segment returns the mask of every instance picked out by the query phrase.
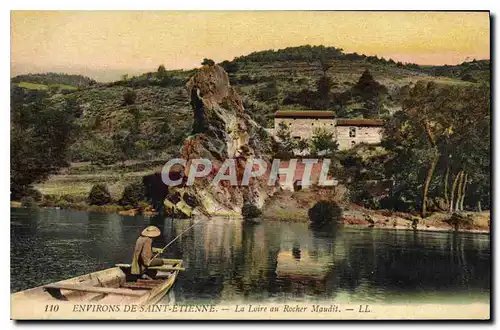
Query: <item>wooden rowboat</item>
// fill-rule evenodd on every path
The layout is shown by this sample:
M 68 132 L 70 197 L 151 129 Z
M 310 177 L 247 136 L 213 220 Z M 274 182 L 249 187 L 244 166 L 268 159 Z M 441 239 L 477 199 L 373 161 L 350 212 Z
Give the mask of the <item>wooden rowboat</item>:
M 184 270 L 183 265 L 183 261 L 179 259 L 163 259 L 165 265 L 154 267 L 150 267 L 147 269 L 156 271 L 155 275 L 149 279 L 138 278 L 130 274 L 131 265 L 127 264 L 118 264 L 111 268 L 30 289 L 16 293 L 11 296 L 12 302 L 21 300 L 38 301 L 47 301 L 54 300 L 74 302 L 87 302 L 101 304 L 128 304 L 145 305 L 158 303 L 167 293 L 173 285 L 180 271 Z

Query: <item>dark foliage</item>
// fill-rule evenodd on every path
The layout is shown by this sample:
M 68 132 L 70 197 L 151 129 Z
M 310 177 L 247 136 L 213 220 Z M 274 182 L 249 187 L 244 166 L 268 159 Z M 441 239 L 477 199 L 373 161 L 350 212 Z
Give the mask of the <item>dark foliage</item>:
M 108 189 L 106 185 L 104 184 L 97 184 L 93 185 L 90 192 L 89 191 L 88 199 L 88 203 L 91 205 L 103 205 L 108 204 L 112 202 L 112 199 Z
M 337 103 L 335 97 L 330 91 L 334 84 L 331 79 L 331 78 L 326 75 L 322 75 L 316 83 L 316 91 L 312 91 L 307 89 L 303 89 L 297 92 L 292 92 L 287 95 L 283 100 L 282 104 L 285 105 L 297 104 L 307 107 L 305 108 L 320 110 L 337 109 Z
M 45 98 L 46 94 L 25 92 L 22 88 L 13 87 L 11 91 L 11 167 L 10 171 L 11 181 L 11 199 L 18 199 L 27 194 L 31 188 L 31 184 L 43 181 L 50 175 L 55 173 L 62 167 L 67 166 L 67 155 L 68 147 L 77 134 L 77 128 L 74 121 L 81 116 L 81 109 L 73 99 L 69 99 L 60 107 L 51 107 Z
M 69 85 L 82 88 L 83 87 L 88 87 L 96 84 L 97 82 L 91 78 L 80 75 L 76 75 L 61 73 L 54 73 L 49 73 L 34 74 L 18 75 L 10 80 L 15 83 L 25 82 L 41 84 L 47 85 L 60 84 Z
M 463 75 L 460 79 L 464 81 L 473 82 L 477 82 L 477 79 L 474 78 L 471 73 L 467 73 Z
M 306 46 L 290 47 L 274 51 L 275 50 L 269 50 L 250 53 L 251 54 L 236 58 L 235 61 L 245 62 L 247 61 L 254 62 L 289 61 L 299 60 L 306 61 L 313 61 L 323 59 L 331 59 L 338 58 L 343 55 L 343 49 L 332 47 L 304 45 Z
M 38 205 L 34 198 L 30 196 L 25 196 L 20 199 L 21 205 L 22 207 L 30 209 L 33 209 L 38 207 Z
M 166 69 L 164 65 L 162 64 L 158 67 L 157 71 L 158 73 L 162 73 L 166 72 Z
M 265 86 L 259 90 L 257 94 L 257 98 L 258 100 L 263 102 L 276 101 L 279 93 L 278 86 L 276 82 L 277 81 L 272 81 L 268 83 Z
M 228 74 L 232 74 L 237 72 L 239 69 L 239 65 L 237 62 L 229 61 L 226 60 L 222 62 L 219 65 L 224 68 L 224 69 Z
M 125 187 L 121 198 L 119 202 L 121 205 L 128 206 L 137 207 L 142 202 L 146 200 L 145 193 L 145 187 L 142 181 L 137 181 L 129 184 Z
M 309 209 L 308 214 L 312 226 L 319 228 L 326 225 L 336 224 L 337 222 L 341 220 L 342 214 L 342 210 L 337 203 L 330 201 L 318 201 L 313 207 Z
M 257 206 L 249 202 L 245 202 L 242 208 L 242 215 L 244 220 L 249 220 L 257 218 L 261 216 L 262 212 Z
M 204 58 L 201 64 L 203 65 L 214 66 L 215 64 L 215 62 L 211 59 Z
M 472 225 L 473 221 L 471 217 L 466 214 L 457 212 L 455 212 L 444 222 L 446 222 L 452 226 L 453 226 L 455 230 L 459 230 L 460 228 L 464 228 Z
M 383 94 L 387 94 L 387 88 L 376 81 L 375 80 L 369 70 L 365 70 L 359 79 L 356 85 L 354 85 L 352 89 L 353 95 L 358 95 L 364 99 L 372 99 Z
M 135 103 L 137 96 L 136 92 L 132 90 L 127 90 L 123 95 L 123 105 L 130 105 L 135 104 Z

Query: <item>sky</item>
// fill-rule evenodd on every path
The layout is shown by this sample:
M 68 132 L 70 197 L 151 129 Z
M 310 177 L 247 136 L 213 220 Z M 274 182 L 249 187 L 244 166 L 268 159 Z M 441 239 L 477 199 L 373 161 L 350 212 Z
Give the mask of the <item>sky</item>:
M 490 58 L 489 12 L 344 12 L 322 11 L 190 11 L 11 11 L 11 75 L 51 71 L 84 74 L 100 81 L 116 80 L 123 74 L 133 75 L 156 70 L 161 63 L 168 69 L 191 69 L 199 66 L 203 58 L 211 58 L 217 62 L 256 51 L 304 45 L 322 45 L 343 48 L 345 52 L 382 56 L 396 61 L 409 62 L 428 65 L 457 64 L 466 60 Z

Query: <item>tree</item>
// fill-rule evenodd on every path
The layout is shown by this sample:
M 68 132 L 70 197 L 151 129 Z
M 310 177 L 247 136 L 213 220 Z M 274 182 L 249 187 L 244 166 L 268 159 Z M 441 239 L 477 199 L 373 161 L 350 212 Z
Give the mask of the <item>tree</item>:
M 92 186 L 88 196 L 88 203 L 91 205 L 103 205 L 108 204 L 112 202 L 112 199 L 108 189 L 106 185 L 104 184 L 99 183 Z
M 471 73 L 465 73 L 460 79 L 464 81 L 473 82 L 477 82 L 477 79 L 474 78 Z
M 410 97 L 404 102 L 403 106 L 404 116 L 394 118 L 403 119 L 399 124 L 401 130 L 399 138 L 409 138 L 409 141 L 399 141 L 407 144 L 411 140 L 413 152 L 419 157 L 415 161 L 422 163 L 427 167 L 424 181 L 422 186 L 421 207 L 421 213 L 424 218 L 427 214 L 427 199 L 430 185 L 439 157 L 438 140 L 443 129 L 441 120 L 439 110 L 435 108 L 439 92 L 435 83 L 430 83 L 418 82 L 410 92 Z M 408 159 L 414 159 L 413 157 Z
M 128 205 L 133 207 L 137 207 L 142 202 L 146 200 L 145 193 L 145 187 L 142 181 L 135 181 L 125 186 L 122 196 L 120 200 L 120 204 L 126 206 Z
M 321 77 L 320 77 L 316 84 L 317 88 L 318 98 L 321 102 L 320 108 L 324 108 L 325 109 L 329 108 L 330 104 L 330 91 L 333 86 L 333 82 L 332 82 L 331 78 L 325 74 Z
M 314 155 L 318 155 L 322 154 L 324 155 L 328 155 L 338 150 L 338 144 L 334 137 L 334 133 L 326 130 L 322 128 L 318 128 L 313 131 L 314 134 L 311 140 L 312 152 Z
M 214 66 L 215 64 L 215 62 L 211 59 L 204 58 L 201 64 L 203 65 Z
M 489 139 L 490 123 L 489 86 L 439 86 L 434 83 L 419 82 L 410 90 L 409 97 L 403 102 L 403 110 L 395 114 L 385 127 L 383 145 L 392 155 L 387 165 L 387 175 L 395 181 L 395 193 L 406 199 L 420 205 L 422 216 L 427 216 L 429 203 L 442 209 L 447 209 L 451 212 L 464 207 L 466 190 L 469 194 L 469 204 L 484 202 L 489 205 L 490 167 L 489 159 L 490 151 Z M 439 206 L 439 198 L 447 206 Z M 465 188 L 473 182 L 470 190 Z
M 113 134 L 112 138 L 114 146 L 118 152 L 119 156 L 118 157 L 123 163 L 127 160 L 132 159 L 137 156 L 137 143 L 141 138 L 140 126 L 141 118 L 139 110 L 135 107 L 131 107 L 128 111 L 129 111 L 129 115 L 126 121 L 125 119 L 120 126 L 120 129 Z
M 158 67 L 157 72 L 157 76 L 160 86 L 165 86 L 167 85 L 170 78 L 168 76 L 167 71 L 164 65 L 162 64 Z
M 222 62 L 221 61 L 220 66 L 224 68 L 225 71 L 229 74 L 235 73 L 239 70 L 239 66 L 238 62 L 234 61 L 228 61 L 226 60 Z
M 323 72 L 323 75 L 326 76 L 326 73 L 332 66 L 329 62 L 325 54 L 323 53 L 321 53 L 319 57 L 320 66 Z
M 313 207 L 308 210 L 308 215 L 312 225 L 316 228 L 320 228 L 326 225 L 333 225 L 340 221 L 342 217 L 342 210 L 338 204 L 334 202 L 322 200 L 316 203 Z
M 49 99 L 46 99 L 46 94 L 33 94 L 15 86 L 11 91 L 11 166 L 10 170 L 11 188 L 11 199 L 18 199 L 25 195 L 31 188 L 31 184 L 43 181 L 50 175 L 56 173 L 59 169 L 68 165 L 67 160 L 68 148 L 75 137 L 77 132 L 75 121 L 81 114 L 81 110 L 74 99 L 69 99 L 61 106 L 52 105 Z
M 157 72 L 161 74 L 166 72 L 166 69 L 164 65 L 162 64 L 158 67 Z
M 136 92 L 134 90 L 128 89 L 130 90 L 125 91 L 123 95 L 123 104 L 126 105 L 130 105 L 135 104 L 135 103 L 137 96 Z
M 358 102 L 363 103 L 363 109 L 361 113 L 364 118 L 377 118 L 388 111 L 385 110 L 384 104 L 387 98 L 388 92 L 387 88 L 376 81 L 368 69 L 366 69 L 360 77 L 357 83 L 353 86 L 349 92 L 351 98 L 357 99 Z
M 280 124 L 279 122 L 279 127 L 277 132 L 276 135 L 280 140 L 282 147 L 283 148 L 279 151 L 284 156 L 292 156 L 293 154 L 294 149 L 296 148 L 296 144 L 294 140 L 291 135 L 290 129 L 289 128 L 285 123 L 281 122 Z
M 305 150 L 308 150 L 310 147 L 309 141 L 306 139 L 299 139 L 296 144 L 296 148 L 301 152 Z
M 129 159 L 133 159 L 136 154 L 135 141 L 136 143 L 136 136 L 132 134 L 128 131 L 120 130 L 112 136 L 114 146 L 119 152 L 118 159 L 123 163 Z
M 80 138 L 78 142 L 73 144 L 70 148 L 71 157 L 72 161 L 90 161 L 94 165 L 110 165 L 118 161 L 118 151 L 115 146 L 113 140 L 97 134 L 89 133 Z
M 257 94 L 257 98 L 258 100 L 263 102 L 276 101 L 279 93 L 277 82 L 274 80 L 265 85 L 264 87 L 259 90 Z

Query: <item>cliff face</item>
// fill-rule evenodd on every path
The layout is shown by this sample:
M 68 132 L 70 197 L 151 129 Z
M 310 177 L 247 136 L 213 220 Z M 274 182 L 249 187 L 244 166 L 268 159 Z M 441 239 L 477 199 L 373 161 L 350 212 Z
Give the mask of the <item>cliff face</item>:
M 257 179 L 251 179 L 248 186 L 231 186 L 228 181 L 222 181 L 215 186 L 210 183 L 226 159 L 234 159 L 236 164 L 236 175 L 240 184 L 245 165 L 254 158 L 261 158 L 269 162 L 273 153 L 275 142 L 262 127 L 252 120 L 245 112 L 242 99 L 230 84 L 228 76 L 222 67 L 215 65 L 213 66 L 203 66 L 189 81 L 186 86 L 191 99 L 191 104 L 194 114 L 194 118 L 192 134 L 185 140 L 180 152 L 182 158 L 188 161 L 199 158 L 211 159 L 213 171 L 207 178 L 196 179 L 194 185 L 175 189 L 184 191 L 197 198 L 199 210 L 211 214 L 240 214 L 243 202 L 249 202 L 261 207 L 267 197 L 273 194 L 276 188 L 267 186 L 267 178 Z M 189 174 L 186 168 L 185 175 Z

